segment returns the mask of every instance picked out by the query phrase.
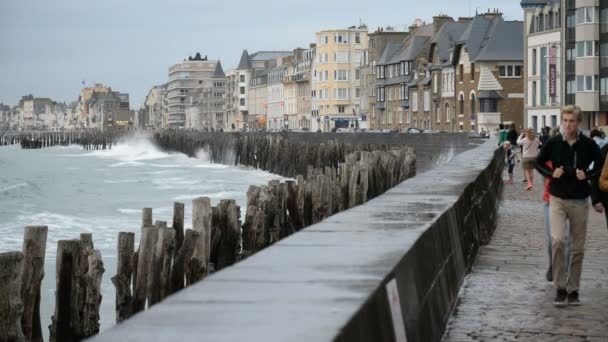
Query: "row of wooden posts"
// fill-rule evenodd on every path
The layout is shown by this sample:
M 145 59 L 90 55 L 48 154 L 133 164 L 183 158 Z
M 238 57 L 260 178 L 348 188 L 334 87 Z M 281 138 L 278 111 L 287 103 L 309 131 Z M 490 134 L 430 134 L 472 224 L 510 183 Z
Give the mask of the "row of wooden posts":
M 128 132 L 122 130 L 118 131 L 112 130 L 107 131 L 91 130 L 86 131 L 45 132 L 7 132 L 0 135 L 0 146 L 16 144 L 20 144 L 22 149 L 38 149 L 61 145 L 64 146 L 75 144 L 81 145 L 86 150 L 102 150 L 111 149 L 118 139 Z
M 136 250 L 134 232 L 119 232 L 118 237 L 117 272 L 112 281 L 116 289 L 116 322 L 120 323 L 135 314 L 161 301 L 169 295 L 276 242 L 303 228 L 318 222 L 331 215 L 365 202 L 415 174 L 415 156 L 412 147 L 403 146 L 386 150 L 358 151 L 345 155 L 343 161 L 320 168 L 310 165 L 304 175 L 297 175 L 294 180 L 274 180 L 263 186 L 251 185 L 248 191 L 245 221 L 241 222 L 240 208 L 234 200 L 222 200 L 214 208 L 207 197 L 195 198 L 192 203 L 192 229 L 184 230 L 184 204 L 174 203 L 173 223 L 170 227 L 163 221 L 153 222 L 152 209 L 143 208 L 140 242 Z M 79 341 L 99 332 L 100 283 L 104 270 L 99 250 L 95 250 L 91 234 L 82 234 L 78 240 L 60 240 L 57 247 L 55 309 L 50 328 L 50 341 Z M 47 226 L 26 227 L 23 252 L 0 253 L 0 335 L 11 341 L 42 341 L 39 304 L 46 243 Z

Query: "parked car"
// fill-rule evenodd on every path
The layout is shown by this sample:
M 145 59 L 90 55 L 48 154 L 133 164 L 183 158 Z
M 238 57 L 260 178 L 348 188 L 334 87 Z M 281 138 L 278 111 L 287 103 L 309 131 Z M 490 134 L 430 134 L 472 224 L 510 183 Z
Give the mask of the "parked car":
M 409 127 L 411 128 L 407 128 L 402 131 L 404 133 L 413 134 L 422 133 L 423 130 L 421 129 L 415 128 Z

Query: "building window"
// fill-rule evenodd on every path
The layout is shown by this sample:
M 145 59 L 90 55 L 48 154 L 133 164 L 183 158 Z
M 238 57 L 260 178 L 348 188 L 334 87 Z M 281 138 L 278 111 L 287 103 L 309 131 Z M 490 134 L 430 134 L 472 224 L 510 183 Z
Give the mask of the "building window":
M 245 94 L 245 87 L 240 87 L 240 94 L 243 95 Z
M 355 72 L 355 80 L 360 80 L 360 69 L 356 69 Z
M 599 22 L 599 14 L 595 7 L 582 7 L 577 9 L 576 10 L 576 24 L 595 23 Z
M 471 114 L 475 114 L 476 112 L 476 97 L 474 93 L 471 93 L 470 98 Z
M 598 85 L 599 79 L 598 75 L 577 75 L 576 78 L 576 91 L 579 92 L 597 91 L 599 90 L 599 86 Z
M 348 63 L 349 61 L 349 52 L 335 52 L 334 55 L 334 61 L 337 63 Z
M 323 40 L 324 42 L 324 44 L 328 44 L 328 35 L 325 35 Z
M 356 98 L 360 98 L 360 88 L 358 87 L 356 88 L 355 89 L 355 96 Z
M 460 64 L 459 67 L 459 77 L 460 75 L 459 81 L 462 82 L 463 82 L 464 76 L 464 68 L 463 64 Z
M 470 68 L 471 80 L 475 81 L 475 63 L 471 63 Z
M 460 114 L 463 115 L 464 113 L 464 103 L 465 99 L 464 98 L 464 94 L 461 93 L 459 96 L 459 100 Z
M 448 103 L 446 103 L 445 106 L 445 115 L 446 119 L 445 122 L 448 123 L 449 123 L 451 118 L 450 117 L 450 108 Z
M 433 77 L 433 93 L 435 93 L 436 94 L 438 90 L 437 78 L 437 74 L 434 74 Z
M 345 113 L 345 106 L 338 106 L 338 113 L 342 114 Z
M 532 106 L 535 107 L 537 106 L 537 83 L 538 82 L 534 81 L 532 83 L 532 102 Z
M 240 100 L 240 106 L 245 106 L 245 102 L 246 103 L 244 98 L 243 98 L 241 99 Z
M 576 45 L 577 57 L 590 57 L 599 56 L 599 41 L 578 41 L 580 42 L 576 42 Z
M 355 42 L 356 44 L 360 44 L 361 43 L 360 38 L 360 34 L 361 33 L 357 32 L 355 34 Z
M 387 112 L 388 116 L 388 124 L 392 124 L 393 121 L 394 111 L 393 112 L 389 111 Z
M 439 104 L 436 104 L 435 108 L 435 112 L 436 122 L 439 123 L 440 121 L 440 116 L 441 118 L 440 112 L 440 108 Z
M 519 65 L 502 65 L 500 66 L 499 67 L 499 76 L 502 78 L 517 78 L 521 77 L 521 73 L 522 67 Z M 534 75 L 536 75 L 536 71 L 533 68 Z M 537 66 L 535 65 L 534 64 L 534 68 Z
M 334 79 L 337 81 L 347 81 L 348 79 L 348 71 L 346 70 L 334 70 Z
M 406 123 L 409 124 L 410 124 L 411 120 L 411 111 L 408 110 L 406 116 Z
M 246 82 L 245 77 L 245 75 L 240 75 L 240 82 L 242 83 Z
M 334 37 L 334 42 L 338 44 L 348 44 L 346 35 L 342 34 L 335 34 Z
M 480 111 L 484 113 L 497 113 L 498 111 L 498 99 L 480 99 Z
M 430 93 L 429 91 L 425 91 L 424 94 L 423 104 L 424 106 L 424 111 L 426 112 L 430 111 Z
M 418 110 L 418 106 L 417 101 L 418 99 L 417 92 L 413 92 L 412 95 L 412 110 L 415 112 L 419 111 Z
M 557 127 L 557 115 L 551 115 L 551 127 Z
M 537 75 L 537 49 L 533 49 L 532 52 L 532 75 Z M 506 77 L 506 73 L 505 75 L 501 75 L 502 77 Z
M 600 102 L 605 103 L 607 103 L 608 101 L 608 78 L 604 77 L 603 76 L 600 80 Z

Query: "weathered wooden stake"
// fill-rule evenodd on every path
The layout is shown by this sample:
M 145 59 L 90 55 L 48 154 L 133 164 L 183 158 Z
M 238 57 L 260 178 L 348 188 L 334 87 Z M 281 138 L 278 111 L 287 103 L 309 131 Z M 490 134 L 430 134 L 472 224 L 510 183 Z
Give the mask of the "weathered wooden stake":
M 22 252 L 8 252 L 4 253 L 0 253 L 0 340 L 5 341 L 25 342 L 26 338 L 23 334 L 22 323 L 23 306 L 20 293 L 21 285 L 21 279 L 20 275 L 23 265 L 24 256 Z
M 117 324 L 129 318 L 132 314 L 132 299 L 131 282 L 133 270 L 132 265 L 132 259 L 134 255 L 134 233 L 128 232 L 120 232 L 118 238 L 118 245 L 117 249 L 118 253 L 117 270 L 117 274 L 111 279 L 116 289 L 116 322 Z
M 212 209 L 209 197 L 200 197 L 193 200 L 192 205 L 192 219 L 193 229 L 199 233 L 199 243 L 195 246 L 194 257 L 198 258 L 201 262 L 201 266 L 207 271 L 210 258 L 211 248 L 211 237 Z
M 184 203 L 174 202 L 174 207 L 173 222 L 172 226 L 175 231 L 175 237 L 174 258 L 182 245 L 184 237 Z
M 40 317 L 40 300 L 41 294 L 40 290 L 41 282 L 44 276 L 44 266 L 48 226 L 25 226 L 23 249 L 23 264 L 21 274 L 22 281 L 21 296 L 24 310 L 21 324 L 26 340 L 34 342 L 41 342 L 43 338 Z
M 56 267 L 56 288 L 55 313 L 52 318 L 52 322 L 50 327 L 50 342 L 68 342 L 79 341 L 83 338 L 79 313 L 78 301 L 81 289 L 78 277 L 81 253 L 80 246 L 81 248 L 80 240 L 58 240 Z
M 99 333 L 99 324 L 100 316 L 99 311 L 102 298 L 100 287 L 103 273 L 105 271 L 99 250 L 93 250 L 91 254 L 88 257 L 88 268 L 85 277 L 87 286 L 86 289 L 86 295 L 84 315 L 82 318 L 83 328 L 83 337 L 89 337 Z
M 154 271 L 154 280 L 151 289 L 150 305 L 156 304 L 166 297 L 169 293 L 170 285 L 170 280 L 171 264 L 175 240 L 175 231 L 171 228 L 163 228 L 159 229 L 158 238 L 155 248 L 154 257 L 154 262 L 152 268 Z
M 133 314 L 144 310 L 146 306 L 146 299 L 148 299 L 150 279 L 152 273 L 151 270 L 155 246 L 158 234 L 158 228 L 151 226 L 143 227 L 139 250 L 137 268 L 137 278 L 133 301 Z
M 184 288 L 184 279 L 186 270 L 194 252 L 195 247 L 199 242 L 199 233 L 191 229 L 186 230 L 184 240 L 182 246 L 175 259 L 171 271 L 171 293 L 174 293 Z

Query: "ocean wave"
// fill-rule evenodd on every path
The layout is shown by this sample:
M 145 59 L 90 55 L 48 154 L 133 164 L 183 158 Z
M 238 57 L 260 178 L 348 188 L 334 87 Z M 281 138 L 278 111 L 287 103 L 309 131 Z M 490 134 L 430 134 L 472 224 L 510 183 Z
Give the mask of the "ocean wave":
M 142 210 L 132 209 L 124 209 L 120 208 L 122 209 L 118 209 L 119 212 L 124 214 L 128 214 L 141 213 Z
M 143 182 L 143 180 L 105 180 L 102 182 L 106 183 L 111 184 L 130 183 Z
M 208 197 L 211 199 L 215 199 L 219 200 L 224 199 L 234 199 L 241 194 L 239 192 L 229 191 L 222 191 L 214 193 L 193 194 L 189 194 L 179 195 L 173 198 L 174 201 L 181 201 L 192 200 L 199 197 Z
M 19 184 L 15 184 L 0 188 L 0 193 L 4 192 L 8 192 L 11 190 L 29 186 L 29 184 L 27 183 L 17 183 Z

